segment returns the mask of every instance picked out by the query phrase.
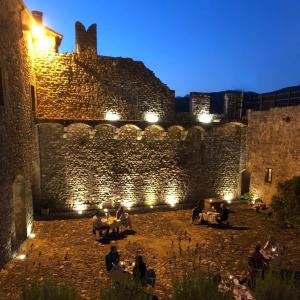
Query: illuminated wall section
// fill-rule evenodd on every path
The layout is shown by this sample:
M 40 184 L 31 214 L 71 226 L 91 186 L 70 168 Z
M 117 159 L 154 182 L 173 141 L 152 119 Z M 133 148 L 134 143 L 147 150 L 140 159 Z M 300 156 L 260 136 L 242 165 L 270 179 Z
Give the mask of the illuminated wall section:
M 67 126 L 52 124 L 38 124 L 42 178 L 42 197 L 43 201 L 53 202 L 53 209 L 57 211 L 67 210 L 80 212 L 85 209 L 93 209 L 113 207 L 120 203 L 129 209 L 135 206 L 145 206 L 152 207 L 156 205 L 165 204 L 174 207 L 180 203 L 195 202 L 204 197 L 212 197 L 217 196 L 231 202 L 239 193 L 240 154 L 242 137 L 245 132 L 244 128 L 234 125 L 221 126 L 207 130 L 197 127 L 186 129 L 180 126 L 174 126 L 164 129 L 156 125 L 151 125 L 143 131 L 136 126 L 128 124 L 120 128 L 104 124 L 93 127 L 80 123 Z

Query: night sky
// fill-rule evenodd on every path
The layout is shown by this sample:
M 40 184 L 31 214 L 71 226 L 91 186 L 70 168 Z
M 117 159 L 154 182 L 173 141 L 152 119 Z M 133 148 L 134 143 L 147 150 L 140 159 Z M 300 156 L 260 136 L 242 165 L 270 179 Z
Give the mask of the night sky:
M 43 11 L 45 24 L 63 34 L 64 38 L 60 51 L 69 52 L 75 50 L 75 33 L 74 25 L 77 20 L 88 26 L 94 23 L 98 23 L 98 51 L 101 55 L 130 57 L 144 62 L 157 76 L 180 96 L 184 95 L 192 91 L 208 92 L 229 89 L 240 89 L 261 92 L 270 91 L 292 85 L 300 85 L 300 0 L 294 0 L 105 0 L 87 0 L 83 1 L 57 0 L 24 0 L 29 9 Z

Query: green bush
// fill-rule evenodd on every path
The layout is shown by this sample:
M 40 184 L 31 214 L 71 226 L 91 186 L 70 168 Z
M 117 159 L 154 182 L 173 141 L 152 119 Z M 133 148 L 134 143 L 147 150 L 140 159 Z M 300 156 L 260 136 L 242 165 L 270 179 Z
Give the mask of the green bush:
M 100 299 L 103 300 L 147 300 L 148 296 L 141 288 L 137 288 L 133 286 L 127 286 L 113 282 L 109 286 L 102 288 L 100 294 Z
M 276 273 L 269 271 L 266 275 L 264 279 L 258 278 L 256 280 L 256 285 L 255 289 L 253 293 L 255 299 L 258 300 L 300 300 L 300 295 L 299 290 L 293 282 L 293 276 L 288 276 L 281 274 Z
M 291 225 L 296 227 L 300 227 L 300 175 L 287 181 L 283 182 L 278 185 L 278 190 L 277 195 L 272 198 L 272 207 L 275 213 L 276 218 L 280 225 L 286 226 L 287 225 Z
M 38 285 L 39 284 L 30 285 L 32 286 L 27 286 L 23 288 L 21 296 L 21 300 L 78 300 L 82 299 L 78 296 L 73 288 L 66 284 L 56 284 L 52 282 L 43 282 L 45 283 Z
M 251 204 L 252 200 L 253 202 L 254 196 L 253 194 L 249 192 L 250 193 L 243 193 L 245 194 L 241 195 L 240 200 L 249 203 L 247 204 Z
M 203 272 L 199 271 L 188 271 L 180 278 L 176 276 L 173 280 L 173 300 L 183 300 L 181 299 L 190 300 L 229 300 L 233 299 L 232 294 L 220 292 L 218 287 L 219 281 L 216 276 L 209 275 Z

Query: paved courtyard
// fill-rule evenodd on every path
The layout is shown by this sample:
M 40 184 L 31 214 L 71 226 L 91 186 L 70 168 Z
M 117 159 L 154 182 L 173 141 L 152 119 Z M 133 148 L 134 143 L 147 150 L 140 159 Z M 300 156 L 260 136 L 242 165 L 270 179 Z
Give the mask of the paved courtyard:
M 285 230 L 279 229 L 274 225 L 272 218 L 249 209 L 236 208 L 230 216 L 231 229 L 219 229 L 202 226 L 191 225 L 190 219 L 191 211 L 185 210 L 132 215 L 133 224 L 136 234 L 127 236 L 115 242 L 119 249 L 123 260 L 133 261 L 137 253 L 143 254 L 148 267 L 156 269 L 157 276 L 157 293 L 160 299 L 169 299 L 171 288 L 171 280 L 177 269 L 182 267 L 181 263 L 182 259 L 192 264 L 200 264 L 205 267 L 220 271 L 223 276 L 227 276 L 241 273 L 246 268 L 248 249 L 260 240 L 263 244 L 271 234 L 284 245 L 286 257 L 285 262 L 288 267 L 295 270 L 300 270 L 300 238 L 296 231 L 292 229 Z M 92 235 L 90 219 L 77 219 L 75 220 L 41 221 L 35 222 L 35 231 L 36 237 L 25 242 L 21 252 L 27 255 L 27 259 L 21 260 L 16 258 L 7 264 L 0 274 L 0 299 L 19 299 L 18 292 L 24 284 L 51 279 L 67 282 L 73 285 L 84 299 L 95 299 L 101 288 L 108 280 L 104 262 L 104 255 L 108 252 L 110 245 L 97 242 Z M 178 243 L 179 238 L 183 239 L 180 244 L 181 250 Z

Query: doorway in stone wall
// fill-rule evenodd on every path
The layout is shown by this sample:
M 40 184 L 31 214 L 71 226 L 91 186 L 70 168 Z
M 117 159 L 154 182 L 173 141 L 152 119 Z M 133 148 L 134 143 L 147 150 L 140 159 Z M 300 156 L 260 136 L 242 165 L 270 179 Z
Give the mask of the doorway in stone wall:
M 20 243 L 26 239 L 27 235 L 26 209 L 26 191 L 25 180 L 23 176 L 17 175 L 13 183 L 12 190 L 13 200 L 12 223 L 12 251 L 16 250 Z
M 250 189 L 250 174 L 247 170 L 243 170 L 245 171 L 242 171 L 241 176 L 241 195 L 245 194 L 243 193 L 248 193 Z

